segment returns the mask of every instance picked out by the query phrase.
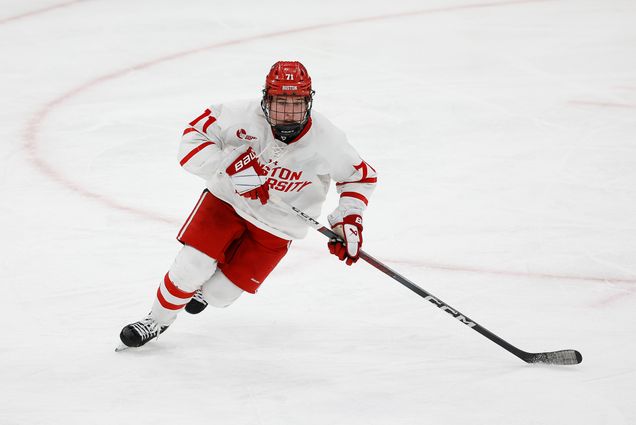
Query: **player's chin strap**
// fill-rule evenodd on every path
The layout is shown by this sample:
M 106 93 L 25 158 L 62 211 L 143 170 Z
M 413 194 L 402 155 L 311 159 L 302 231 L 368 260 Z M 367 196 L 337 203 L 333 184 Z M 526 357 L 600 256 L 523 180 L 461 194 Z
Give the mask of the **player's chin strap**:
M 559 365 L 573 365 L 581 363 L 582 355 L 577 350 L 563 350 L 551 352 L 532 353 L 526 352 L 512 345 L 442 301 L 362 250 L 360 250 L 359 257 L 377 269 L 381 271 L 408 288 L 423 298 L 498 345 L 527 363 L 545 363 Z M 329 238 L 343 241 L 332 230 L 324 226 L 301 210 L 271 195 L 270 202 L 302 220 L 308 225 Z

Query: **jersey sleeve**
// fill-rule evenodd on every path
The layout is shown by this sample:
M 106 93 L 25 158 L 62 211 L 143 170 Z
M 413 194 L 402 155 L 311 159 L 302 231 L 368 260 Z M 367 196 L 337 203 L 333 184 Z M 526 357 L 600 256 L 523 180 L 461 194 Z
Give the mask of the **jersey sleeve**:
M 221 128 L 219 121 L 222 110 L 221 106 L 213 106 L 208 108 L 196 118 L 190 122 L 183 132 L 179 148 L 178 157 L 181 166 L 187 171 L 207 180 L 216 172 L 221 160 L 222 145 Z
M 377 184 L 377 174 L 375 169 L 361 158 L 352 146 L 347 141 L 344 137 L 338 144 L 340 149 L 334 153 L 331 158 L 332 169 L 331 174 L 332 179 L 336 181 L 336 186 L 337 192 L 340 196 L 338 208 L 331 214 L 339 217 L 343 217 L 352 214 L 362 215 Z

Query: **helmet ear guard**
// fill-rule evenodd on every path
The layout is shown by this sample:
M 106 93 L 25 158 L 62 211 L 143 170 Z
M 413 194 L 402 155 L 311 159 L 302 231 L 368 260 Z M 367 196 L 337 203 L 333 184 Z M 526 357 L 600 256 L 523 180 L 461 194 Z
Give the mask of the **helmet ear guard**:
M 309 119 L 313 101 L 314 92 L 311 86 L 311 78 L 306 69 L 299 61 L 279 61 L 273 65 L 266 77 L 261 106 L 266 118 L 272 129 L 276 138 L 286 143 L 293 141 L 302 131 Z M 293 102 L 288 104 L 293 110 L 274 110 L 274 112 L 293 116 L 293 120 L 272 118 L 272 104 L 275 97 L 303 97 L 305 104 L 303 110 L 298 112 L 294 110 L 295 106 Z

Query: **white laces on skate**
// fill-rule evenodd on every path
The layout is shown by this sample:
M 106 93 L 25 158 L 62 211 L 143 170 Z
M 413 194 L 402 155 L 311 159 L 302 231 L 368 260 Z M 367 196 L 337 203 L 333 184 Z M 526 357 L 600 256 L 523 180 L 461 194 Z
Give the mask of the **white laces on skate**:
M 199 290 L 196 290 L 194 295 L 193 298 L 198 302 L 207 304 L 207 302 L 204 297 L 202 292 L 201 289 L 197 289 Z
M 149 316 L 145 317 L 145 318 L 138 322 L 133 323 L 132 326 L 137 332 L 141 336 L 142 340 L 152 339 L 154 336 L 158 337 L 159 333 L 159 324 L 153 319 Z

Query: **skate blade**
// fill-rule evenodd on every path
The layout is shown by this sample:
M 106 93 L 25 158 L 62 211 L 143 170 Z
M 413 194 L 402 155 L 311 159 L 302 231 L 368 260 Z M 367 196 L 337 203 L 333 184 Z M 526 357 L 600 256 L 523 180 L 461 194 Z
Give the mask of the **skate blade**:
M 121 344 L 115 348 L 115 352 L 120 352 L 125 351 L 131 348 L 122 343 L 123 344 Z

